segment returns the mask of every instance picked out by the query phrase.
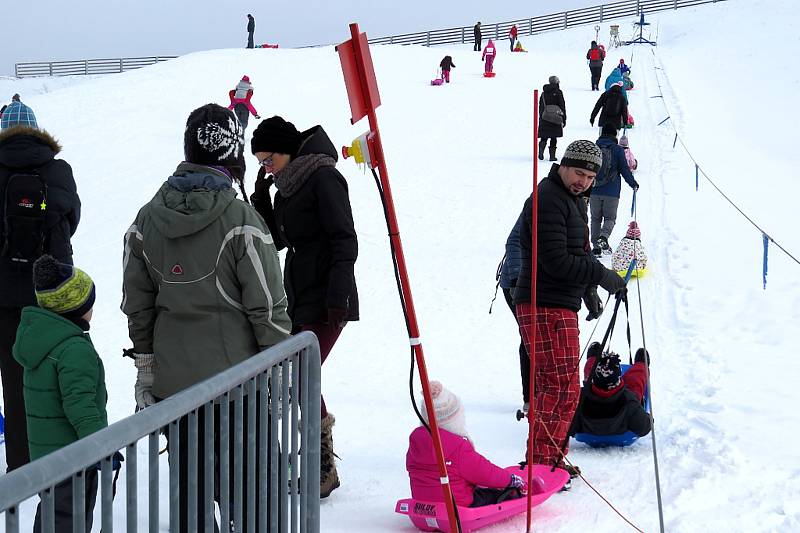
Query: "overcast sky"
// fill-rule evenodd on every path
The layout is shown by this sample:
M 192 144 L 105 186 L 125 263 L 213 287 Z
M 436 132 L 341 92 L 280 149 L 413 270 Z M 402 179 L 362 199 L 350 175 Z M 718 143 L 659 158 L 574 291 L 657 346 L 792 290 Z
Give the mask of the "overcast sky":
M 352 0 L 285 2 L 229 0 L 76 0 L 30 0 L 13 2 L 9 0 L 0 13 L 2 21 L 2 45 L 0 49 L 0 75 L 13 75 L 16 62 L 171 55 L 218 48 L 244 47 L 246 43 L 246 13 L 252 13 L 256 19 L 255 43 L 278 43 L 285 47 L 338 43 L 349 38 L 348 23 L 357 21 L 370 37 L 474 24 L 478 20 L 485 22 L 499 22 L 603 3 L 602 0 L 564 0 L 538 1 L 506 0 L 500 3 L 481 0 Z

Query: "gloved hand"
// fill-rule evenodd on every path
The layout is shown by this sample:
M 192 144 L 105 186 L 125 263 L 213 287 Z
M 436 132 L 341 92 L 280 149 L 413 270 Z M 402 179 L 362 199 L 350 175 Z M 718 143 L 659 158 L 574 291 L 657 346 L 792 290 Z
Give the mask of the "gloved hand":
M 520 476 L 515 474 L 511 474 L 511 479 L 509 483 L 508 488 L 514 488 L 519 489 L 522 494 L 527 494 L 527 484 L 525 480 Z
M 112 471 L 116 471 L 120 470 L 125 459 L 121 452 L 115 451 L 112 457 Z M 101 470 L 102 462 L 98 462 L 92 467 L 99 471 Z
M 606 270 L 606 271 L 599 285 L 611 294 L 616 294 L 625 289 L 626 285 L 625 280 L 612 270 Z
M 594 119 L 590 119 L 590 125 L 593 126 L 594 126 Z
M 135 365 L 138 371 L 135 386 L 135 398 L 138 409 L 144 409 L 156 403 L 155 398 L 152 393 L 152 389 L 154 378 L 154 369 L 155 363 L 153 354 L 147 354 L 133 353 L 135 361 Z
M 347 313 L 346 309 L 334 308 L 328 308 L 328 323 L 330 327 L 339 329 L 343 327 L 347 321 L 346 317 Z
M 251 200 L 260 201 L 269 198 L 269 188 L 274 184 L 274 179 L 272 175 L 266 176 L 266 170 L 264 167 L 260 167 L 254 187 L 254 192 L 251 196 Z
M 589 285 L 585 291 L 583 297 L 583 301 L 586 306 L 588 314 L 585 320 L 590 321 L 599 317 L 603 309 L 600 297 L 597 295 L 597 286 Z
M 634 181 L 634 184 L 633 189 L 635 192 L 638 191 L 639 187 L 639 183 Z

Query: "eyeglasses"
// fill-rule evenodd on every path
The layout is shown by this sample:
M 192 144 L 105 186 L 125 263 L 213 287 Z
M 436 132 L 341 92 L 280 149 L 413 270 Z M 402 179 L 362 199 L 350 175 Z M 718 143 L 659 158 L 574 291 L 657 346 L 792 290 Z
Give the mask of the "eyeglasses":
M 270 154 L 270 155 L 259 162 L 259 165 L 263 167 L 272 167 L 273 165 L 273 157 L 275 153 L 274 152 Z

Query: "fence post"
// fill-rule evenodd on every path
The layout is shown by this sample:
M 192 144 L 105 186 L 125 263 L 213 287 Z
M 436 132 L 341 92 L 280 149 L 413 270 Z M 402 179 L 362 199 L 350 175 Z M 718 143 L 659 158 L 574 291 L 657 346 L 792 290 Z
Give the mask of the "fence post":
M 641 13 L 640 0 L 637 0 L 636 3 L 636 11 L 638 16 Z
M 393 43 L 394 36 L 390 36 L 389 38 L 390 40 L 390 44 L 394 44 Z
M 15 77 L 19 78 L 19 64 L 16 64 L 15 62 Z
M 429 47 L 430 47 L 430 31 L 426 32 L 426 46 Z
M 533 18 L 530 18 L 529 21 L 529 35 L 533 35 Z
M 465 42 L 465 29 L 463 26 L 461 29 L 461 43 L 464 44 Z
M 52 62 L 48 64 L 49 66 L 49 76 L 52 77 L 53 75 L 53 64 Z
M 495 40 L 499 40 L 499 23 L 496 23 L 495 25 L 495 29 L 496 35 Z
M 84 75 L 88 75 L 88 60 L 84 60 Z
M 568 13 L 566 10 L 564 13 L 564 29 L 567 29 L 568 27 Z
M 600 8 L 600 18 L 599 22 L 603 23 L 603 7 L 604 7 L 601 3 Z

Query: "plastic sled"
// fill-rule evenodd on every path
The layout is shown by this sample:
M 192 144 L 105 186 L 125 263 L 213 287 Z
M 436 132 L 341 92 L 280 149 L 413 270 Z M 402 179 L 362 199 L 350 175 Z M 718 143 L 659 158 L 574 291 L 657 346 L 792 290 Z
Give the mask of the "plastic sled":
M 587 433 L 577 433 L 574 437 L 576 441 L 584 443 L 593 448 L 600 448 L 616 446 L 617 447 L 626 447 L 632 445 L 639 439 L 638 435 L 630 431 L 616 435 L 595 435 Z M 645 393 L 645 409 L 649 414 L 650 410 L 650 404 L 648 392 L 646 388 Z M 627 371 L 631 365 L 621 364 L 620 366 L 623 376 Z
M 637 268 L 632 271 L 631 276 L 633 278 L 640 278 L 644 277 L 647 272 L 647 268 Z M 627 270 L 623 270 L 615 272 L 624 279 L 627 275 Z M 626 367 L 629 365 L 621 365 L 621 369 Z
M 484 72 L 483 75 L 484 77 L 491 78 L 495 77 L 496 74 L 493 72 Z
M 475 508 L 459 506 L 457 508 L 463 533 L 468 533 L 509 518 L 527 510 L 527 495 L 521 498 Z M 409 498 L 400 500 L 396 504 L 395 513 L 407 515 L 415 526 L 423 531 L 432 531 L 451 532 L 445 502 L 430 502 L 420 501 Z M 545 501 L 553 494 L 561 490 L 569 479 L 569 475 L 566 471 L 557 468 L 552 473 L 549 465 L 534 465 L 534 477 L 539 476 L 544 482 L 544 489 L 541 493 L 531 495 L 532 507 L 538 506 Z M 526 480 L 527 476 L 527 469 L 521 471 L 518 465 L 505 468 Z
M 439 86 L 443 84 L 444 80 L 440 78 L 436 78 L 438 79 L 434 79 L 430 82 L 432 86 Z

